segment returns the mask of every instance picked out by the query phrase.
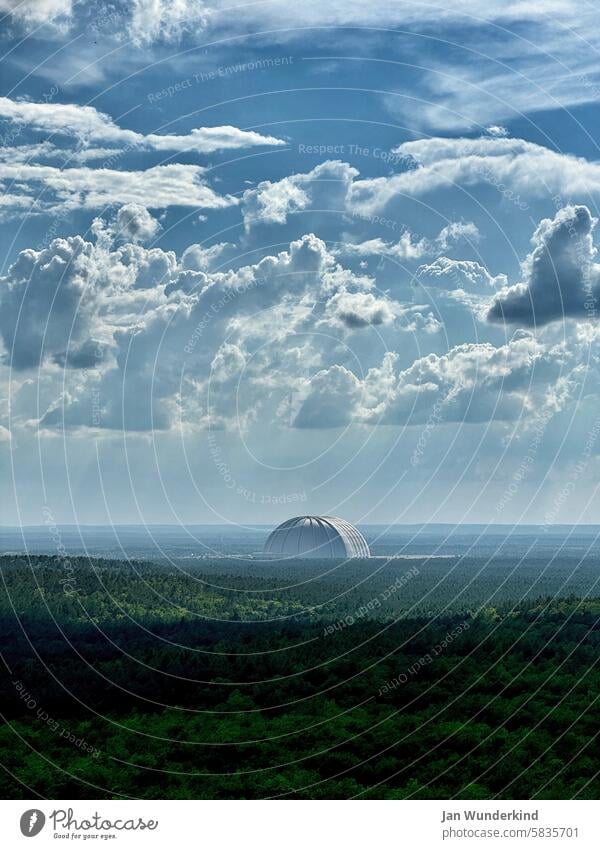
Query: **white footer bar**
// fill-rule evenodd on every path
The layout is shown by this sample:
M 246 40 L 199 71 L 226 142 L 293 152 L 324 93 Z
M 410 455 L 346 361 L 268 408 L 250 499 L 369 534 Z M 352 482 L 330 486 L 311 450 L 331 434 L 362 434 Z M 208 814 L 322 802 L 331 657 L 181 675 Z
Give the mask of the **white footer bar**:
M 593 801 L 488 802 L 402 801 L 105 801 L 99 800 L 51 801 L 0 801 L 0 844 L 4 847 L 80 845 L 130 847 L 206 847 L 210 849 L 334 849 L 363 849 L 374 846 L 414 849 L 444 847 L 551 847 L 565 846 L 574 849 L 597 849 L 600 845 L 600 803 Z

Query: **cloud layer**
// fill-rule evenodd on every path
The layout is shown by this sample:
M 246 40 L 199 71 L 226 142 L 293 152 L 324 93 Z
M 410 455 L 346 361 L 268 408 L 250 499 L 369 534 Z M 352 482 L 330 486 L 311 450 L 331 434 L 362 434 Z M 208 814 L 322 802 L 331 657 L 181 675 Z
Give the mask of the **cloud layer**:
M 434 415 L 448 422 L 514 422 L 566 407 L 580 381 L 576 351 L 522 331 L 500 346 L 486 341 L 453 345 L 444 353 L 436 352 L 442 327 L 435 310 L 418 302 L 420 285 L 451 292 L 469 290 L 473 304 L 486 304 L 499 290 L 488 317 L 525 326 L 583 314 L 585 263 L 596 271 L 591 233 L 595 222 L 586 207 L 566 207 L 552 220 L 543 220 L 533 235 L 534 249 L 523 265 L 528 281 L 511 287 L 476 262 L 452 260 L 443 256 L 416 271 L 415 300 L 399 300 L 377 289 L 372 276 L 350 269 L 313 233 L 291 242 L 286 250 L 225 270 L 213 270 L 214 263 L 231 247 L 224 243 L 189 246 L 179 259 L 173 252 L 139 244 L 155 236 L 159 225 L 143 206 L 124 205 L 111 221 L 95 220 L 92 241 L 77 236 L 54 240 L 46 249 L 22 251 L 1 282 L 0 327 L 7 365 L 16 373 L 36 371 L 46 394 L 55 392 L 37 421 L 44 428 L 152 430 L 248 427 L 268 410 L 285 426 L 299 429 L 419 425 Z M 429 349 L 403 365 L 405 338 Z M 557 272 L 557 294 L 553 297 L 551 272 Z

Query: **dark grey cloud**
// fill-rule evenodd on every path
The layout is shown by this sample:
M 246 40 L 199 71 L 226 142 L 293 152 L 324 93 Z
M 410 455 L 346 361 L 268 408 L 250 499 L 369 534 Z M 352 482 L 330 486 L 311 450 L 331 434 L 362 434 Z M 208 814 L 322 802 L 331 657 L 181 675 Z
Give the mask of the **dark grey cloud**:
M 53 359 L 56 364 L 64 368 L 67 367 L 75 369 L 88 369 L 93 368 L 105 360 L 109 350 L 107 345 L 95 339 L 88 339 L 78 346 L 74 346 L 67 350 L 55 354 Z
M 524 263 L 525 281 L 501 291 L 488 312 L 488 320 L 492 322 L 504 322 L 528 326 L 541 325 L 566 318 L 595 317 L 597 312 L 596 304 L 600 291 L 600 268 L 594 261 L 596 250 L 593 244 L 592 233 L 597 221 L 586 206 L 568 206 L 558 211 L 554 218 L 541 221 L 533 237 L 534 249 Z
M 356 329 L 392 323 L 395 317 L 398 305 L 394 302 L 367 292 L 350 292 L 343 290 L 334 295 L 328 302 L 326 311 L 327 321 L 340 323 L 350 329 Z

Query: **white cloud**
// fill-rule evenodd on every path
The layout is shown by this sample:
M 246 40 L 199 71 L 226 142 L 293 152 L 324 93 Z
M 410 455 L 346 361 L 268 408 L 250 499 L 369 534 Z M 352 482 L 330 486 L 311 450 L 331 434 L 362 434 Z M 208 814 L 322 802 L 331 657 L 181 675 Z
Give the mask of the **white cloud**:
M 125 7 L 129 13 L 126 23 L 129 36 L 137 43 L 144 44 L 154 41 L 174 41 L 187 34 L 202 34 L 212 25 L 243 33 L 249 28 L 261 28 L 285 25 L 293 28 L 314 25 L 379 25 L 387 23 L 410 25 L 433 23 L 450 23 L 458 20 L 465 26 L 485 21 L 506 23 L 514 20 L 522 22 L 535 21 L 546 23 L 564 20 L 573 26 L 582 18 L 582 8 L 572 0 L 547 0 L 543 7 L 521 0 L 507 0 L 491 5 L 480 0 L 448 0 L 442 5 L 390 0 L 373 5 L 366 5 L 359 0 L 334 0 L 326 5 L 313 0 L 292 6 L 282 0 L 273 0 L 269 3 L 232 6 L 229 0 L 135 0 Z M 12 12 L 16 17 L 28 21 L 42 22 L 54 19 L 57 15 L 68 16 L 76 9 L 70 0 L 0 0 L 0 10 Z
M 0 277 L 0 331 L 8 362 L 14 370 L 36 368 L 41 365 L 56 363 L 77 369 L 97 367 L 104 363 L 114 341 L 114 333 L 118 329 L 135 327 L 167 300 L 163 288 L 179 273 L 175 253 L 157 248 L 147 249 L 131 243 L 114 246 L 114 222 L 107 225 L 97 219 L 91 227 L 97 241 L 88 241 L 79 236 L 55 239 L 41 250 L 26 249 L 20 252 L 4 277 Z
M 148 249 L 136 244 L 124 244 L 113 252 L 106 251 L 103 255 L 99 249 L 98 261 L 108 266 L 108 271 L 112 285 L 120 289 L 152 289 L 156 287 L 165 286 L 176 276 L 178 268 L 175 253 L 157 248 Z
M 152 209 L 160 209 L 172 206 L 184 206 L 198 208 L 222 208 L 237 203 L 234 197 L 217 195 L 203 180 L 205 169 L 197 165 L 172 164 L 152 167 L 143 171 L 79 168 L 60 168 L 44 165 L 14 164 L 0 163 L 0 179 L 18 183 L 23 193 L 20 197 L 19 206 L 24 207 L 23 197 L 33 206 L 40 209 L 54 209 L 58 207 L 98 209 L 115 204 L 135 204 Z M 50 190 L 51 196 L 40 194 L 43 188 Z
M 316 166 L 311 172 L 294 174 L 277 182 L 263 181 L 256 188 L 245 190 L 242 199 L 242 208 L 246 230 L 258 224 L 284 224 L 290 214 L 312 208 L 323 210 L 344 211 L 347 198 L 353 179 L 358 175 L 358 171 L 346 163 L 338 161 L 327 161 Z
M 72 0 L 0 0 L 0 12 L 9 13 L 16 19 L 30 25 L 36 25 L 53 22 L 57 20 L 65 20 L 71 17 L 72 11 Z
M 215 272 L 201 249 L 178 261 L 173 253 L 116 240 L 112 223 L 94 222 L 95 244 L 78 236 L 57 240 L 41 251 L 23 250 L 1 283 L 0 326 L 7 360 L 16 371 L 39 369 L 38 379 L 55 390 L 41 417 L 33 409 L 29 419 L 45 428 L 170 429 L 181 423 L 186 429 L 248 427 L 264 408 L 296 428 L 337 428 L 352 422 L 365 426 L 423 424 L 434 409 L 443 409 L 443 421 L 512 421 L 565 407 L 579 381 L 577 352 L 546 344 L 527 333 L 518 333 L 510 342 L 497 347 L 488 342 L 455 344 L 444 354 L 434 352 L 441 343 L 439 322 L 422 305 L 398 302 L 376 290 L 372 279 L 346 269 L 313 233 L 292 242 L 288 249 L 243 267 Z M 471 289 L 493 292 L 497 282 L 475 263 L 456 262 L 454 270 Z M 416 335 L 417 349 L 426 352 L 411 363 L 402 341 L 407 331 Z M 430 276 L 452 273 L 442 258 L 428 267 Z M 382 358 L 375 350 L 383 334 L 390 351 Z M 535 239 L 552 230 L 551 222 L 542 222 Z M 347 358 L 349 346 L 358 360 Z
M 457 62 L 451 57 L 439 57 L 422 76 L 417 92 L 421 102 L 417 110 L 410 108 L 402 98 L 385 96 L 383 102 L 393 116 L 405 119 L 409 115 L 416 126 L 439 132 L 486 131 L 498 136 L 499 122 L 508 122 L 548 110 L 562 111 L 596 101 L 598 93 L 597 70 L 594 54 L 600 46 L 600 30 L 584 11 L 578 22 L 568 28 L 548 18 L 541 24 L 536 24 L 534 34 L 536 43 L 546 45 L 542 51 L 535 47 L 531 37 L 529 43 L 508 30 L 498 39 L 489 28 L 479 33 L 480 43 L 470 42 L 468 29 L 464 31 L 467 49 L 463 61 Z M 586 50 L 580 49 L 582 43 L 586 43 Z
M 339 254 L 354 255 L 359 257 L 376 256 L 384 256 L 399 261 L 418 260 L 432 251 L 432 243 L 423 237 L 415 237 L 409 231 L 405 231 L 396 242 L 388 242 L 380 237 L 373 238 L 360 243 L 345 242 L 339 249 Z
M 322 4 L 314 0 L 293 6 L 280 0 L 233 5 L 227 0 L 134 0 L 129 4 L 118 2 L 89 12 L 85 4 L 72 4 L 71 0 L 0 0 L 0 6 L 29 28 L 49 20 L 64 25 L 73 20 L 72 32 L 84 31 L 99 18 L 101 34 L 109 41 L 121 41 L 145 51 L 154 44 L 175 43 L 184 39 L 193 44 L 219 43 L 255 32 L 278 31 L 280 41 L 330 40 L 330 27 L 364 27 L 360 48 L 375 51 L 381 34 L 370 29 L 399 28 L 430 34 L 452 42 L 458 25 L 462 50 L 442 50 L 431 56 L 417 79 L 411 80 L 412 98 L 386 96 L 389 111 L 416 125 L 443 130 L 501 128 L 501 123 L 539 110 L 569 108 L 597 100 L 597 64 L 594 57 L 600 47 L 600 29 L 592 7 L 569 0 L 547 0 L 542 4 L 505 0 L 490 4 L 482 1 L 430 3 L 389 1 L 375 4 L 344 0 Z M 59 76 L 99 81 L 102 63 L 89 60 L 90 45 L 86 45 L 86 53 L 69 66 L 69 56 L 65 57 L 65 72 Z M 422 65 L 418 39 L 405 45 L 405 59 Z M 337 33 L 336 40 L 354 38 L 346 32 Z
M 479 240 L 480 234 L 476 225 L 472 222 L 451 222 L 441 230 L 436 239 L 436 247 L 441 250 L 446 250 L 457 241 L 464 240 L 475 243 Z
M 452 222 L 443 228 L 436 237 L 432 239 L 416 236 L 407 230 L 403 232 L 400 238 L 394 242 L 388 242 L 380 237 L 373 238 L 360 243 L 346 241 L 336 250 L 342 255 L 353 255 L 361 257 L 372 256 L 386 257 L 398 261 L 413 261 L 449 248 L 453 244 L 463 239 L 473 242 L 478 241 L 480 236 L 478 229 L 472 222 Z
M 157 41 L 177 41 L 186 33 L 203 31 L 213 12 L 211 5 L 200 0 L 134 0 L 131 4 L 131 18 L 129 26 L 129 33 L 134 44 L 145 44 Z
M 191 151 L 206 154 L 222 151 L 264 145 L 276 146 L 286 144 L 283 140 L 230 126 L 205 127 L 193 129 L 185 135 L 168 133 L 162 134 L 153 133 L 145 134 L 119 127 L 111 117 L 90 106 L 82 106 L 77 104 L 41 103 L 0 97 L 0 118 L 19 126 L 26 126 L 30 129 L 60 136 L 67 135 L 77 138 L 81 144 L 111 144 L 149 150 L 182 152 Z
M 75 428 L 92 426 L 94 403 L 102 410 L 98 427 L 139 429 L 170 426 L 183 412 L 196 427 L 227 424 L 229 417 L 238 422 L 233 371 L 244 361 L 246 348 L 257 353 L 248 372 L 252 387 L 239 404 L 240 421 L 248 422 L 259 398 L 274 391 L 277 371 L 272 362 L 291 362 L 286 346 L 297 330 L 314 331 L 323 315 L 340 317 L 339 338 L 345 334 L 351 315 L 364 318 L 355 329 L 388 320 L 388 305 L 374 299 L 353 299 L 373 282 L 340 267 L 323 242 L 310 234 L 291 243 L 288 250 L 235 270 L 216 272 L 186 269 L 171 252 L 115 242 L 123 210 L 107 225 L 97 218 L 92 228 L 96 243 L 77 237 L 57 239 L 42 251 L 23 250 L 0 283 L 0 328 L 8 361 L 14 370 L 38 369 L 59 381 L 60 370 L 66 369 L 65 386 L 40 421 L 45 428 L 67 425 Z M 210 383 L 219 383 L 218 400 L 208 407 L 205 399 Z M 179 399 L 182 363 L 186 368 L 185 398 Z M 278 385 L 287 385 L 288 376 L 281 370 Z M 335 347 L 333 324 L 328 336 Z M 102 400 L 93 403 L 92 393 Z
M 205 272 L 211 270 L 218 261 L 222 259 L 222 255 L 231 247 L 230 243 L 222 242 L 207 247 L 197 244 L 190 245 L 185 250 L 182 256 L 181 261 L 182 268 L 186 270 Z
M 501 137 L 503 138 L 509 135 L 508 131 L 505 127 L 498 125 L 490 125 L 485 128 L 486 133 L 493 137 Z
M 554 151 L 537 144 L 520 139 L 487 136 L 473 139 L 436 137 L 403 143 L 393 151 L 399 157 L 416 163 L 416 167 L 384 177 L 359 179 L 357 170 L 343 161 L 325 161 L 307 173 L 297 173 L 276 182 L 266 181 L 245 192 L 242 199 L 242 209 L 247 230 L 259 223 L 284 224 L 291 214 L 312 210 L 345 211 L 363 220 L 368 220 L 381 211 L 392 201 L 405 197 L 419 197 L 437 192 L 486 185 L 495 188 L 499 197 L 508 197 L 511 203 L 527 207 L 526 200 L 576 196 L 587 197 L 600 194 L 600 163 Z M 469 222 L 453 222 L 438 235 L 439 249 L 444 250 L 451 242 L 461 237 L 474 242 L 479 236 L 475 225 Z M 426 245 L 419 238 L 415 243 L 405 233 L 395 248 L 400 256 L 423 252 Z M 386 250 L 380 237 L 372 241 L 372 247 Z
M 45 356 L 64 356 L 68 345 L 76 350 L 87 341 L 99 283 L 93 261 L 93 247 L 79 236 L 57 240 L 49 247 L 39 252 L 31 250 L 22 251 L 5 278 L 0 278 L 0 289 L 2 296 L 0 314 L 0 331 L 11 365 L 16 369 L 36 367 Z
M 394 302 L 382 297 L 378 297 L 370 292 L 351 292 L 344 289 L 338 292 L 327 302 L 324 321 L 328 323 L 337 323 L 348 328 L 353 329 L 387 324 L 391 324 L 398 313 L 398 305 Z
M 546 197 L 556 194 L 566 197 L 573 195 L 589 196 L 600 192 L 600 163 L 587 161 L 583 158 L 556 152 L 537 144 L 518 139 L 482 137 L 473 139 L 436 137 L 401 144 L 393 151 L 399 156 L 412 157 L 420 167 L 387 177 L 354 181 L 350 195 L 350 203 L 361 215 L 368 215 L 380 210 L 399 195 L 418 196 L 458 186 L 493 185 L 500 191 L 511 188 L 513 201 L 526 198 Z
M 456 345 L 443 355 L 430 354 L 417 360 L 407 369 L 397 371 L 398 354 L 387 353 L 379 366 L 371 368 L 362 379 L 345 367 L 337 366 L 322 370 L 311 379 L 302 378 L 297 381 L 292 422 L 295 427 L 308 428 L 343 427 L 352 422 L 365 425 L 423 425 L 434 416 L 436 425 L 451 423 L 523 422 L 526 427 L 542 416 L 552 415 L 569 405 L 582 378 L 576 352 L 568 352 L 565 347 L 547 348 L 526 333 L 520 333 L 499 348 L 485 342 Z
M 386 398 L 383 410 L 377 410 L 370 415 L 387 424 L 424 423 L 436 403 L 444 408 L 440 416 L 445 421 L 480 422 L 494 420 L 516 420 L 522 415 L 538 414 L 545 407 L 547 386 L 560 376 L 561 364 L 529 335 L 523 335 L 498 348 L 486 343 L 465 344 L 454 347 L 444 356 L 432 354 L 417 360 L 410 367 L 399 374 L 397 384 Z
M 326 4 L 313 0 L 307 0 L 301 4 L 291 5 L 283 0 L 273 0 L 267 3 L 241 5 L 235 6 L 235 16 L 231 12 L 231 3 L 226 0 L 134 0 L 130 27 L 134 35 L 144 43 L 153 40 L 180 38 L 184 34 L 204 32 L 212 26 L 234 32 L 285 27 L 291 30 L 304 27 L 340 25 L 374 26 L 397 25 L 414 26 L 435 24 L 439 26 L 459 22 L 467 29 L 470 25 L 475 28 L 484 21 L 501 22 L 506 25 L 513 21 L 522 23 L 531 21 L 550 25 L 555 21 L 565 21 L 573 27 L 585 17 L 581 8 L 572 0 L 547 0 L 543 7 L 523 0 L 503 0 L 494 4 L 485 3 L 481 0 L 447 0 L 442 4 L 434 4 L 388 0 L 375 4 L 366 4 L 360 0 L 333 0 Z
M 299 428 L 332 428 L 347 426 L 352 420 L 353 412 L 360 403 L 362 392 L 361 381 L 347 368 L 337 364 L 320 371 L 311 379 L 298 385 L 296 389 L 297 394 L 294 400 L 299 409 L 293 411 L 292 426 Z
M 429 264 L 420 266 L 417 270 L 415 277 L 416 284 L 450 290 L 462 289 L 475 291 L 485 295 L 491 291 L 507 285 L 506 275 L 500 275 L 493 277 L 484 266 L 474 261 L 456 260 L 443 256 Z
M 342 161 L 325 161 L 307 173 L 296 173 L 275 182 L 265 181 L 243 193 L 241 205 L 246 231 L 260 224 L 285 224 L 290 214 L 328 212 L 350 213 L 358 219 L 367 220 L 398 197 L 417 197 L 457 187 L 492 186 L 503 196 L 526 207 L 525 200 L 555 196 L 567 197 L 600 194 L 600 164 L 550 150 L 542 146 L 519 139 L 486 136 L 481 138 L 433 138 L 403 143 L 393 152 L 400 157 L 417 163 L 417 167 L 385 177 L 360 180 L 357 169 Z M 33 199 L 34 193 L 28 184 L 43 183 L 77 205 L 96 207 L 106 204 L 110 186 L 114 188 L 116 203 L 138 203 L 152 209 L 180 205 L 214 208 L 237 203 L 233 197 L 221 198 L 201 180 L 205 171 L 198 165 L 173 164 L 132 172 L 106 168 L 60 168 L 26 162 L 16 153 L 13 160 L 5 151 L 4 162 L 0 161 L 0 180 L 13 180 L 23 185 L 25 197 Z M 395 244 L 377 237 L 355 248 L 355 253 L 386 253 L 399 259 L 417 259 L 428 252 L 427 240 L 404 233 Z M 475 241 L 480 237 L 476 227 L 472 222 L 452 222 L 440 232 L 432 249 L 443 251 L 460 239 Z
M 120 208 L 117 214 L 114 227 L 117 236 L 125 241 L 134 242 L 146 242 L 156 236 L 160 229 L 160 224 L 148 211 L 145 207 L 135 203 L 131 203 L 125 205 Z

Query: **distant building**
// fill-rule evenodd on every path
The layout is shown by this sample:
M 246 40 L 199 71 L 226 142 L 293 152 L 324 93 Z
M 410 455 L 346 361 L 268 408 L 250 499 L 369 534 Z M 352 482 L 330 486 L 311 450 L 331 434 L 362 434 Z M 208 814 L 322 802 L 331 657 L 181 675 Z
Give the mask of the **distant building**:
M 342 519 L 329 516 L 299 516 L 287 520 L 278 526 L 268 537 L 264 547 L 264 555 L 271 558 L 370 558 L 369 546 L 363 536 L 354 526 Z

